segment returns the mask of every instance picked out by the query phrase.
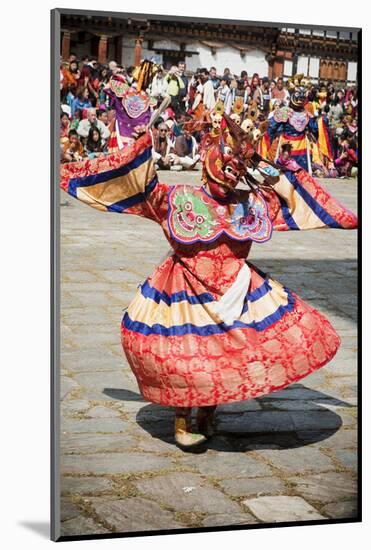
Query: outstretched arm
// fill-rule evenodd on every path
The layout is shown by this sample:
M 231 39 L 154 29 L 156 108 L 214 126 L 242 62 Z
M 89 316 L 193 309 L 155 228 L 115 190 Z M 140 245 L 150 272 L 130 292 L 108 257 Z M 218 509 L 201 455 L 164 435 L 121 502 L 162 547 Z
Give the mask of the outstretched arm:
M 61 165 L 61 171 L 60 184 L 61 188 L 72 196 L 101 211 L 124 213 L 131 213 L 151 217 L 148 212 L 147 198 L 155 188 L 157 183 L 157 177 L 152 158 L 152 143 L 151 136 L 149 132 L 139 137 L 133 144 L 118 152 L 91 160 L 87 159 L 80 162 L 74 162 Z
M 269 215 L 273 223 L 273 228 L 280 231 L 291 230 L 300 230 L 324 228 L 353 229 L 357 228 L 358 223 L 357 216 L 344 206 L 303 169 L 295 172 L 287 170 L 280 177 L 277 183 L 270 190 L 264 190 L 264 195 L 268 205 Z

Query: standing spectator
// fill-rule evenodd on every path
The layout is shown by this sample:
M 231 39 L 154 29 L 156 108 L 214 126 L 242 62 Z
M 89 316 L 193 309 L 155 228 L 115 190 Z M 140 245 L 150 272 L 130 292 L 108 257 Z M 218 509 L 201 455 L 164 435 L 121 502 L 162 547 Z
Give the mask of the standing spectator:
M 165 79 L 164 72 L 162 67 L 160 67 L 154 77 L 150 86 L 150 95 L 157 99 L 158 106 L 167 94 L 168 84 Z
M 77 60 L 74 60 L 70 62 L 69 66 L 69 70 L 74 79 L 74 84 L 76 87 L 79 79 L 80 79 L 81 73 L 78 67 L 78 63 Z
M 107 86 L 111 75 L 107 67 L 101 67 L 98 77 L 97 87 L 96 92 L 97 90 L 97 102 L 100 108 L 101 105 L 105 105 L 108 101 L 108 97 L 105 91 L 105 90 Z
M 288 103 L 289 99 L 289 94 L 288 90 L 284 87 L 284 82 L 282 77 L 278 77 L 276 85 L 274 88 L 272 92 L 272 99 L 275 100 L 280 100 L 286 102 L 284 103 Z
M 244 78 L 240 78 L 237 82 L 237 87 L 235 91 L 235 97 L 241 97 L 244 105 L 244 112 L 247 109 L 249 101 L 249 93 L 250 89 L 248 85 L 247 86 L 246 81 Z
M 342 104 L 340 102 L 339 98 L 336 96 L 334 100 L 332 102 L 330 106 L 329 115 L 330 126 L 333 127 L 337 127 L 339 124 L 343 116 L 344 112 Z
M 108 64 L 108 69 L 111 77 L 112 74 L 116 74 L 118 66 L 117 62 L 115 60 L 111 60 Z
M 232 96 L 230 88 L 230 82 L 229 77 L 224 74 L 221 79 L 221 84 L 218 90 L 217 95 L 217 100 L 222 102 L 224 105 L 224 109 L 226 113 L 226 114 L 230 114 L 231 107 L 232 103 Z
M 171 99 L 171 106 L 177 117 L 182 110 L 181 101 L 181 90 L 183 90 L 185 86 L 183 81 L 176 66 L 172 66 L 165 78 L 168 85 L 167 92 Z
M 253 99 L 256 91 L 259 88 L 260 84 L 260 79 L 258 74 L 256 73 L 254 73 L 251 80 L 250 87 L 251 88 L 250 93 L 251 98 Z
M 321 113 L 326 126 L 329 128 L 329 115 L 330 107 L 327 103 L 323 108 L 322 113 Z
M 248 75 L 247 71 L 243 70 L 240 74 L 240 81 L 241 79 L 244 83 L 245 87 L 249 86 L 248 85 Z
M 223 77 L 227 77 L 230 81 L 232 77 L 232 76 L 231 72 L 229 68 L 225 68 L 223 72 Z
M 348 115 L 354 116 L 357 112 L 357 108 L 358 104 L 357 97 L 354 89 L 352 88 L 351 88 L 347 90 L 345 97 L 344 106 L 346 111 Z
M 339 89 L 336 93 L 336 97 L 337 97 L 339 102 L 344 109 L 345 97 L 345 93 L 343 89 Z
M 260 109 L 265 117 L 267 117 L 269 113 L 270 109 L 271 93 L 269 86 L 269 80 L 266 76 L 262 80 L 262 85 L 256 89 L 254 93 L 253 100 L 256 101 Z
M 79 82 L 78 81 L 79 86 L 87 86 L 90 81 L 92 78 L 94 70 L 97 66 L 97 60 L 93 57 L 89 58 L 85 56 L 83 60 L 80 77 Z
M 201 94 L 202 92 L 202 100 L 204 105 L 206 109 L 213 109 L 216 103 L 215 96 L 214 87 L 212 82 L 209 77 L 209 71 L 205 68 L 200 69 L 200 80 L 202 89 Z
M 80 77 L 78 81 L 78 86 L 83 86 L 88 88 L 90 99 L 96 104 L 98 98 L 97 87 L 98 87 L 97 76 L 99 74 L 98 65 L 97 61 L 95 57 L 90 57 L 87 61 L 85 60 L 82 67 Z
M 216 92 L 220 85 L 220 81 L 218 77 L 217 76 L 217 71 L 215 67 L 214 66 L 210 68 L 209 74 L 209 78 L 213 85 L 214 90 L 215 90 Z
M 332 102 L 335 98 L 335 90 L 334 86 L 332 82 L 329 82 L 327 85 L 327 102 L 328 104 Z
M 186 104 L 188 100 L 188 96 L 189 82 L 188 77 L 185 75 L 186 65 L 185 61 L 181 61 L 179 62 L 178 63 L 178 72 L 183 82 L 184 86 L 185 87 L 180 89 L 180 100 L 183 113 L 184 113 L 186 108 Z
M 76 91 L 76 96 L 72 102 L 71 111 L 71 115 L 73 118 L 77 109 L 81 110 L 87 109 L 92 107 L 92 104 L 89 98 L 89 91 L 87 87 L 81 87 Z
M 77 82 L 73 74 L 70 69 L 70 65 L 67 63 L 63 63 L 61 69 L 63 77 L 62 84 L 62 89 L 64 96 L 66 96 L 70 88 L 70 86 L 76 86 L 76 82 Z
M 87 118 L 80 121 L 77 131 L 80 137 L 87 138 L 89 134 L 90 128 L 95 127 L 99 129 L 101 136 L 105 141 L 110 137 L 110 133 L 108 129 L 103 122 L 97 119 L 96 108 L 89 108 Z

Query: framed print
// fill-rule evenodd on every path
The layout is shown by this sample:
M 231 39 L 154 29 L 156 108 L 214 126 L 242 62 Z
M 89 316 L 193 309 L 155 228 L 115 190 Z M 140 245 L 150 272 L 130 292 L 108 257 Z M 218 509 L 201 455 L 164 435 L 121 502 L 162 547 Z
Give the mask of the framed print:
M 357 206 L 360 172 L 360 29 L 214 19 L 60 9 L 52 10 L 52 237 L 53 241 L 52 298 L 52 540 L 71 540 L 360 521 L 358 390 Z

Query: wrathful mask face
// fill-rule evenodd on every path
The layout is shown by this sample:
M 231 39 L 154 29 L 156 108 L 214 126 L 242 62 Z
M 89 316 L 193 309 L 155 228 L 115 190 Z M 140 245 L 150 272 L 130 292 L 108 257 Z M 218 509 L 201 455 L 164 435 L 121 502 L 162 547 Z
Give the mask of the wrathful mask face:
M 205 153 L 204 164 L 207 180 L 209 185 L 214 183 L 223 187 L 226 191 L 234 189 L 246 173 L 247 169 L 242 155 L 234 153 L 229 145 L 220 146 L 214 143 Z
M 301 88 L 299 88 L 292 93 L 290 100 L 290 106 L 295 109 L 299 109 L 303 108 L 305 101 L 305 90 Z

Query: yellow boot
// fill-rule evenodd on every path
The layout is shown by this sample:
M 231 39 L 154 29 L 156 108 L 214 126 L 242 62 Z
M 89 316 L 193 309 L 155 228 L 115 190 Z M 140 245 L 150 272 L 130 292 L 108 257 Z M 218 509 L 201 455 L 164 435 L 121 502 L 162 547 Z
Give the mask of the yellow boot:
M 178 445 L 182 447 L 187 447 L 187 448 L 196 446 L 206 441 L 206 437 L 199 433 L 193 433 L 192 431 L 191 416 L 192 408 L 176 408 L 175 423 L 175 440 Z
M 197 424 L 197 428 L 198 432 L 204 435 L 208 438 L 214 434 L 214 414 L 216 409 L 216 405 L 212 406 L 200 407 L 198 408 L 196 420 Z

